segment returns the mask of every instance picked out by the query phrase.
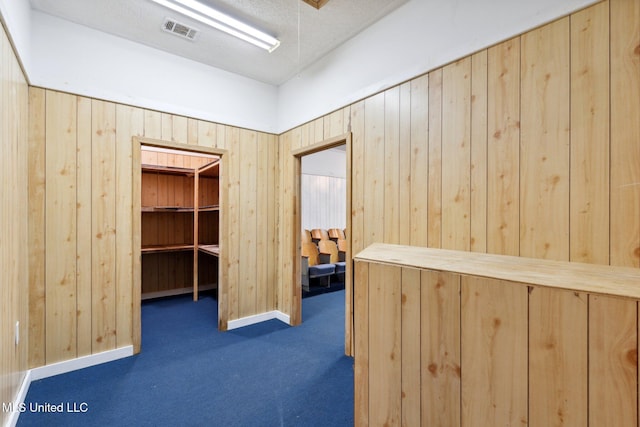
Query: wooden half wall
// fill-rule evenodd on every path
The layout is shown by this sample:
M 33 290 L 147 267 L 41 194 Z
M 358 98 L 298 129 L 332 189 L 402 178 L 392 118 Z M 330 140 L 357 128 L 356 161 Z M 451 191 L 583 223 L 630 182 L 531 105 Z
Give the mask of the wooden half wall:
M 27 166 L 28 110 L 28 88 L 26 80 L 3 26 L 0 21 L 0 227 L 0 404 L 4 405 L 0 410 L 0 425 L 5 425 L 12 415 L 7 405 L 15 400 L 27 370 L 28 316 L 28 268 L 27 259 L 28 249 L 27 242 L 28 226 L 25 218 L 27 214 L 28 186 L 30 179 Z M 18 338 L 20 342 L 16 343 L 16 327 Z
M 132 193 L 132 137 L 136 136 L 190 145 L 224 149 L 228 152 L 228 229 L 220 231 L 227 234 L 228 263 L 224 267 L 228 278 L 226 308 L 230 320 L 274 310 L 277 306 L 273 284 L 276 276 L 276 209 L 277 203 L 276 174 L 278 148 L 276 136 L 154 111 L 33 87 L 30 91 L 30 113 L 29 170 L 34 179 L 29 205 L 30 253 L 29 367 L 36 367 L 130 345 L 139 350 L 135 329 L 134 306 L 139 305 L 132 275 L 134 270 L 132 221 L 134 198 L 139 196 Z
M 293 228 L 290 198 L 293 182 L 291 151 L 349 131 L 352 135 L 352 210 L 351 245 L 355 254 L 373 242 L 393 243 L 567 261 L 640 267 L 640 0 L 607 0 L 434 70 L 280 135 L 281 203 L 280 235 L 279 310 L 290 313 L 291 244 L 286 238 Z
M 638 426 L 638 312 L 640 269 L 384 244 L 373 244 L 355 257 L 355 425 L 458 426 Z

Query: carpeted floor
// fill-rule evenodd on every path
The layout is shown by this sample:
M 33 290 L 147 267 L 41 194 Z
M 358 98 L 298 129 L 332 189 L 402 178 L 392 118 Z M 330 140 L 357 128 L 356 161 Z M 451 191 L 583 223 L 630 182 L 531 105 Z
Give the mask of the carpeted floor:
M 303 325 L 290 327 L 276 320 L 221 333 L 216 330 L 217 302 L 212 296 L 204 296 L 195 304 L 188 296 L 145 302 L 142 308 L 143 334 L 142 353 L 125 359 L 33 382 L 26 398 L 27 409 L 19 418 L 18 426 L 261 426 L 353 426 L 353 359 L 344 355 L 344 290 L 303 298 Z M 60 405 L 83 412 L 46 413 L 29 410 L 35 404 Z

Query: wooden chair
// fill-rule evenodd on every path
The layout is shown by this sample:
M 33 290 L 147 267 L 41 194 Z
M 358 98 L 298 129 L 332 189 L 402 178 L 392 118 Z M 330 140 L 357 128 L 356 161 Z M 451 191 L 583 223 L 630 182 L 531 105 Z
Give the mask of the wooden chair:
M 310 230 L 305 229 L 303 231 L 302 229 L 301 239 L 301 243 L 313 243 Z
M 335 242 L 331 240 L 321 240 L 318 244 L 320 254 L 319 254 L 321 262 L 330 263 L 335 265 L 335 274 L 338 275 L 344 282 L 344 274 L 346 270 L 346 262 L 339 260 L 339 253 L 338 248 Z
M 311 236 L 314 243 L 316 243 L 322 240 L 328 240 L 329 238 L 327 231 L 323 229 L 312 229 L 311 232 Z
M 332 240 L 336 242 L 341 239 L 345 240 L 345 236 L 343 230 L 336 228 L 332 228 L 328 230 L 328 235 L 330 240 Z
M 346 257 L 347 247 L 348 244 L 346 239 L 339 239 L 337 243 L 338 248 L 339 260 L 340 261 L 346 261 Z
M 301 282 L 303 290 L 309 292 L 309 280 L 311 279 L 325 277 L 327 278 L 327 287 L 330 287 L 330 276 L 335 273 L 336 266 L 333 264 L 324 264 L 320 263 L 318 247 L 313 243 L 303 243 L 301 247 L 301 253 L 302 257 L 301 262 Z

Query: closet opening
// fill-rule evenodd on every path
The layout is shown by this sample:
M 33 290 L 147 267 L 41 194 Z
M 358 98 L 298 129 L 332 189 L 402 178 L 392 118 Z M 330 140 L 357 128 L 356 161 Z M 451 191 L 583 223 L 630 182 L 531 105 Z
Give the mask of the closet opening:
M 134 138 L 133 164 L 134 170 L 133 184 L 134 204 L 133 220 L 134 258 L 134 302 L 134 346 L 139 348 L 141 335 L 141 322 L 140 313 L 142 301 L 190 294 L 195 303 L 204 293 L 218 301 L 218 325 L 222 330 L 226 324 L 227 312 L 221 311 L 220 296 L 226 293 L 224 251 L 225 243 L 223 227 L 226 192 L 223 185 L 224 175 L 224 151 L 163 141 Z
M 301 298 L 344 289 L 345 298 L 345 354 L 351 355 L 352 344 L 353 310 L 352 270 L 351 253 L 351 135 L 347 134 L 296 150 L 292 153 L 295 157 L 295 180 L 294 235 L 296 246 L 294 265 L 294 316 L 302 320 Z

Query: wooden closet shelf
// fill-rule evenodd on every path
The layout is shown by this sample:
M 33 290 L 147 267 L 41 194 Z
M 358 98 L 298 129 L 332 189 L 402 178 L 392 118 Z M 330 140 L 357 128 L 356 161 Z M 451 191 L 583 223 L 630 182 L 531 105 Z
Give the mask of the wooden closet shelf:
M 174 174 L 191 176 L 195 175 L 195 170 L 190 168 L 179 167 L 169 166 L 164 166 L 144 164 L 140 166 L 142 166 L 142 172 L 157 172 Z
M 141 210 L 143 212 L 193 212 L 195 208 L 191 207 L 169 206 L 152 206 L 148 207 L 142 207 Z
M 205 206 L 201 206 L 197 209 L 201 212 L 214 211 L 219 211 L 220 208 L 219 205 L 209 205 Z
M 219 245 L 199 245 L 198 249 L 203 252 L 217 257 L 219 256 Z
M 189 251 L 194 249 L 194 245 L 164 245 L 160 246 L 154 246 L 142 247 L 141 250 L 142 253 L 151 253 L 170 252 Z

